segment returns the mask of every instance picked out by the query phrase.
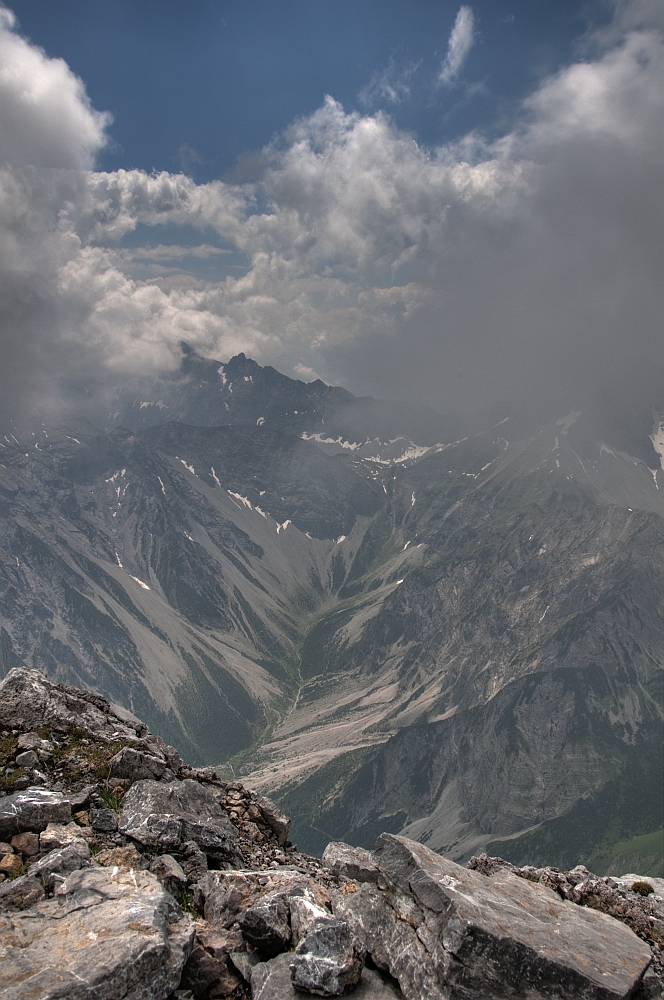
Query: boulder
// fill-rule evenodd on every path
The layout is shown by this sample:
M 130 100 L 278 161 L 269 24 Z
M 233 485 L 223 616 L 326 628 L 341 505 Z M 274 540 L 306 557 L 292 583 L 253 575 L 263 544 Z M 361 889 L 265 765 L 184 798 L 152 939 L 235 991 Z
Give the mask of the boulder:
M 317 920 L 329 918 L 330 914 L 325 908 L 317 904 L 308 891 L 296 887 L 289 895 L 289 906 L 292 941 L 296 946 L 306 936 L 310 928 Z
M 88 868 L 70 875 L 51 899 L 38 902 L 28 910 L 0 913 L 0 949 L 3 956 L 2 974 L 3 1000 L 53 1000 L 70 997 L 82 1000 L 164 1000 L 178 987 L 182 971 L 193 942 L 194 924 L 152 875 L 144 872 L 121 872 L 100 868 Z
M 37 787 L 31 787 L 0 799 L 0 840 L 8 840 L 13 836 L 24 831 L 40 832 L 46 829 L 48 823 L 68 823 L 71 819 L 71 805 L 69 799 L 60 793 Z
M 81 828 L 74 821 L 67 824 L 49 823 L 44 831 L 40 834 L 39 841 L 40 850 L 48 852 L 62 848 L 82 838 L 82 833 Z
M 379 967 L 386 968 L 397 979 L 407 1000 L 419 1000 L 423 995 L 434 1000 L 525 994 L 531 999 L 578 996 L 588 1000 L 609 1000 L 630 997 L 652 959 L 649 947 L 622 924 L 602 914 L 563 900 L 547 886 L 532 883 L 506 870 L 490 876 L 458 866 L 407 838 L 385 834 L 378 839 L 374 852 L 385 889 L 364 883 L 356 893 L 338 894 L 333 901 L 335 914 L 347 920 L 355 938 Z
M 218 959 L 211 955 L 200 945 L 196 943 L 183 972 L 182 985 L 191 990 L 194 996 L 200 1000 L 231 996 L 242 982 L 242 978 L 234 968 L 229 965 L 228 959 Z
M 16 876 L 23 868 L 24 864 L 21 855 L 14 853 L 9 854 L 5 854 L 0 861 L 0 873 L 4 876 Z
M 27 909 L 44 898 L 45 894 L 44 888 L 39 880 L 31 875 L 24 875 L 12 880 L 0 884 L 0 910 L 5 909 L 23 910 Z
M 238 833 L 209 791 L 194 780 L 189 779 L 165 784 L 150 780 L 139 781 L 132 785 L 124 798 L 118 830 L 144 846 L 177 851 L 186 841 L 194 841 L 205 854 L 235 867 L 243 867 L 243 858 L 236 844 Z
M 290 966 L 292 984 L 301 991 L 324 996 L 340 996 L 350 991 L 359 981 L 362 973 L 363 957 L 354 945 L 347 922 L 342 920 L 326 918 L 315 922 L 306 937 L 297 947 Z
M 242 934 L 251 946 L 263 954 L 272 957 L 287 949 L 291 941 L 291 931 L 289 921 L 289 907 L 288 898 L 285 893 L 276 893 L 260 903 L 247 907 L 237 921 Z
M 11 837 L 11 845 L 15 851 L 27 858 L 37 855 L 40 851 L 40 836 L 32 832 L 27 831 Z
M 118 820 L 115 811 L 107 807 L 92 808 L 89 813 L 89 817 L 92 828 L 95 832 L 104 833 L 114 833 L 118 828 Z
M 91 856 L 88 844 L 82 839 L 73 842 L 61 848 L 54 850 L 31 865 L 29 869 L 29 875 L 40 879 L 45 889 L 51 889 L 57 882 L 62 881 L 71 873 L 89 865 Z
M 377 882 L 379 871 L 375 859 L 370 852 L 362 848 L 352 847 L 342 842 L 330 842 L 324 850 L 322 857 L 323 864 L 336 873 L 361 882 Z
M 187 880 L 187 876 L 178 862 L 170 854 L 163 854 L 155 858 L 149 865 L 149 869 L 158 879 L 163 886 L 177 898 L 180 892 L 186 888 Z
M 18 767 L 31 768 L 29 769 L 36 768 L 39 764 L 39 756 L 32 750 L 26 750 L 16 755 L 16 764 Z
M 279 868 L 269 871 L 211 871 L 194 886 L 194 893 L 198 903 L 203 906 L 206 920 L 219 927 L 231 928 L 246 908 L 261 903 L 275 894 L 283 894 L 289 899 L 289 907 L 294 894 L 304 894 L 319 907 L 324 907 L 329 898 L 327 891 L 313 880 L 295 869 Z
M 175 775 L 169 767 L 165 758 L 161 753 L 150 753 L 129 747 L 125 747 L 109 760 L 110 776 L 118 778 L 136 780 L 147 779 L 172 781 Z
M 266 962 L 255 964 L 250 968 L 252 996 L 255 1000 L 302 1000 L 303 994 L 295 989 L 291 981 L 290 964 L 292 956 L 288 954 L 283 954 Z M 365 968 L 359 983 L 351 992 L 352 1000 L 403 1000 L 403 995 L 394 981 L 372 969 Z

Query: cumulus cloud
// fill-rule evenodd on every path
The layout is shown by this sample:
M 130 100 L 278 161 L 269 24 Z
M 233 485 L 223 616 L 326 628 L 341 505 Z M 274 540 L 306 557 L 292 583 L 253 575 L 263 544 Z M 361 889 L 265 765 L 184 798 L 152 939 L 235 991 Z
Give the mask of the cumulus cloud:
M 8 9 L 0 6 L 0 160 L 5 166 L 82 167 L 91 165 L 97 152 L 105 143 L 105 129 L 111 117 L 92 109 L 81 80 L 74 75 L 62 59 L 48 58 L 42 50 L 30 44 L 17 33 L 15 17 Z
M 547 80 L 526 100 L 514 129 L 491 143 L 474 134 L 432 150 L 398 129 L 386 114 L 347 113 L 332 97 L 261 152 L 259 177 L 247 183 L 196 183 L 184 174 L 94 171 L 90 158 L 104 140 L 104 119 L 93 112 L 81 85 L 62 62 L 51 60 L 18 36 L 8 15 L 3 15 L 0 44 L 51 80 L 50 73 L 60 73 L 63 122 L 72 122 L 65 156 L 62 136 L 52 137 L 51 123 L 39 126 L 52 110 L 52 89 L 45 85 L 33 93 L 33 124 L 12 135 L 0 172 L 0 331 L 3 343 L 2 404 L 6 413 L 54 398 L 92 384 L 176 367 L 183 339 L 204 354 L 224 359 L 239 351 L 309 379 L 318 371 L 358 392 L 424 400 L 440 407 L 468 407 L 526 392 L 562 394 L 576 380 L 605 382 L 630 368 L 645 375 L 661 362 L 661 118 L 664 107 L 664 45 L 659 24 L 646 18 L 644 0 L 630 22 L 621 4 L 622 31 L 614 26 L 589 40 L 585 56 Z M 245 274 L 212 281 L 186 274 L 186 255 L 202 260 L 221 254 L 208 240 L 211 231 L 250 261 Z M 164 246 L 122 249 L 121 238 L 139 227 L 177 223 L 200 229 L 200 248 Z M 1 121 L 19 122 L 26 97 L 16 75 L 0 78 Z M 145 281 L 131 276 L 130 260 L 150 264 Z
M 449 38 L 447 52 L 439 73 L 438 82 L 444 85 L 450 85 L 458 76 L 475 41 L 475 18 L 471 7 L 463 5 L 459 10 Z

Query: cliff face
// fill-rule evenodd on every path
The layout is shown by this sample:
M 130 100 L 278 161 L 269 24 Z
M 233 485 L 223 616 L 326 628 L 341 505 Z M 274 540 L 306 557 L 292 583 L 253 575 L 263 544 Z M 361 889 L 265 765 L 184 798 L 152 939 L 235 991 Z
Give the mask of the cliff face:
M 664 879 L 600 879 L 581 865 L 569 871 L 517 867 L 482 854 L 463 868 L 407 838 L 382 834 L 371 853 L 342 843 L 328 844 L 322 862 L 298 851 L 289 839 L 290 820 L 271 801 L 237 783 L 222 782 L 212 768 L 194 769 L 140 721 L 91 692 L 52 683 L 38 671 L 16 668 L 0 684 L 0 746 L 3 787 L 0 791 L 0 947 L 3 958 L 2 997 L 8 999 L 75 997 L 85 1000 L 210 1000 L 221 997 L 291 1000 L 302 994 L 355 996 L 360 1000 L 480 1000 L 488 995 L 535 999 L 651 1000 L 662 995 L 664 928 Z

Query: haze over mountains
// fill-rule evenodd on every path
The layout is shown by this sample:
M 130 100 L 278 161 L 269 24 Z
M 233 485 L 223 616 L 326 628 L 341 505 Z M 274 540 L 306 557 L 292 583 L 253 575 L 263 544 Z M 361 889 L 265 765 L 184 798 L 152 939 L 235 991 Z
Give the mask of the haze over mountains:
M 223 365 L 184 347 L 181 368 L 171 375 L 120 383 L 106 393 L 106 409 L 36 427 L 7 426 L 0 442 L 0 652 L 2 673 L 21 661 L 59 680 L 93 688 L 133 710 L 194 763 L 224 764 L 280 801 L 295 818 L 294 835 L 301 847 L 316 851 L 333 838 L 371 845 L 379 831 L 401 831 L 458 860 L 505 837 L 498 852 L 517 861 L 607 866 L 625 842 L 644 856 L 661 825 L 664 527 L 664 411 L 655 397 L 616 399 L 568 399 L 563 406 L 504 405 L 472 417 L 354 397 L 344 389 L 295 381 L 240 354 Z

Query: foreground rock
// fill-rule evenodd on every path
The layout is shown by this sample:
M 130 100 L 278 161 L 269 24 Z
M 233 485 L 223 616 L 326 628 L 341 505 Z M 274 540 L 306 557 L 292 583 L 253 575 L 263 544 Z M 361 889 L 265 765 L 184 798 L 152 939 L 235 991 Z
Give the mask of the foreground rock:
M 0 952 L 3 956 L 1 994 L 4 1000 L 48 1000 L 67 996 L 82 1000 L 156 1000 L 166 997 L 177 988 L 194 939 L 194 923 L 150 874 L 96 868 L 84 870 L 69 876 L 56 891 L 54 898 L 38 903 L 28 911 L 0 913 Z
M 249 1000 L 280 1000 L 308 995 L 349 995 L 359 1000 L 482 1000 L 505 997 L 527 1000 L 660 1000 L 663 975 L 664 887 L 637 878 L 601 879 L 581 867 L 565 873 L 552 869 L 516 868 L 496 858 L 474 858 L 466 870 L 403 838 L 384 835 L 371 852 L 337 842 L 327 846 L 323 862 L 299 853 L 288 839 L 290 821 L 273 803 L 236 782 L 224 783 L 211 768 L 193 769 L 139 721 L 95 695 L 56 685 L 38 671 L 12 670 L 0 684 L 0 953 L 3 975 L 0 998 L 135 1000 Z
M 588 1000 L 606 1000 L 631 997 L 651 961 L 650 948 L 624 925 L 602 914 L 560 899 L 549 888 L 520 879 L 509 871 L 490 877 L 459 866 L 400 836 L 382 835 L 374 851 L 385 888 L 364 884 L 359 892 L 335 898 L 334 912 L 347 921 L 356 939 L 379 967 L 386 968 L 398 980 L 407 1000 L 515 995 L 546 998 L 578 996 Z
M 184 843 L 194 841 L 205 854 L 234 867 L 243 867 L 243 859 L 237 847 L 238 832 L 209 791 L 193 779 L 163 784 L 149 780 L 139 781 L 132 785 L 125 797 L 118 825 L 119 831 L 146 847 L 155 847 L 161 850 L 180 849 Z

